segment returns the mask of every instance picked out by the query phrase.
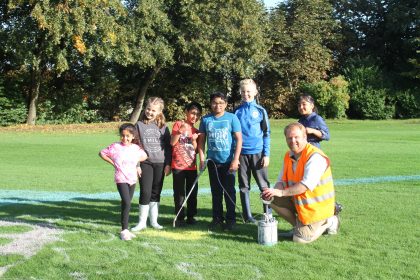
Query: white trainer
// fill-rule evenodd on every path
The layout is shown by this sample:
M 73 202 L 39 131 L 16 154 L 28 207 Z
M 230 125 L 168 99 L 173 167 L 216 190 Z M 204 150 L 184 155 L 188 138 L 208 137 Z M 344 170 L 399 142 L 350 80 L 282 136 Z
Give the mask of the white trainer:
M 326 233 L 330 235 L 334 235 L 337 234 L 340 226 L 340 220 L 337 215 L 335 215 L 329 218 L 328 219 L 329 226 L 328 227 L 326 230 Z
M 128 233 L 131 239 L 135 238 L 136 236 L 136 235 L 129 231 L 129 233 Z
M 122 231 L 121 232 L 120 234 L 121 240 L 126 241 L 127 241 L 131 240 L 132 236 L 131 238 L 130 233 L 128 230 L 129 229 L 126 229 Z

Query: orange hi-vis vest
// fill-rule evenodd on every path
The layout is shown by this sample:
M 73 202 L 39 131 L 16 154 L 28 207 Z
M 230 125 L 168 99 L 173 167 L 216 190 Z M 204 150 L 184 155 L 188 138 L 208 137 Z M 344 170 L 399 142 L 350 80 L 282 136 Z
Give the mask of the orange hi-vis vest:
M 298 160 L 295 172 L 292 170 L 293 160 L 290 156 L 289 152 L 287 152 L 284 158 L 284 164 L 282 180 L 284 187 L 286 188 L 290 187 L 299 182 L 303 179 L 305 165 L 310 158 L 315 153 L 317 153 L 324 157 L 327 161 L 327 167 L 322 176 L 319 182 L 313 191 L 307 189 L 307 191 L 293 197 L 294 202 L 298 215 L 299 220 L 305 225 L 311 224 L 328 218 L 334 215 L 335 199 L 335 193 L 329 159 L 321 150 L 308 143 L 302 152 Z

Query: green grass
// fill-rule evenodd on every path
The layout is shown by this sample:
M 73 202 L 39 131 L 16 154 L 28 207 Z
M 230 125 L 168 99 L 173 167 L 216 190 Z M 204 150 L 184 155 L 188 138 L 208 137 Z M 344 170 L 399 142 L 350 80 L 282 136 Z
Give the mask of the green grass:
M 18 233 L 22 233 L 31 230 L 31 227 L 29 226 L 25 226 L 20 225 L 16 226 L 4 226 L 0 227 L 0 234 Z
M 6 238 L 0 237 L 0 245 L 2 245 L 10 243 L 11 239 L 10 238 Z
M 162 231 L 148 229 L 130 242 L 119 241 L 119 201 L 80 198 L 68 201 L 42 201 L 0 205 L 0 220 L 37 224 L 51 223 L 62 230 L 61 240 L 46 245 L 34 256 L 27 258 L 17 255 L 1 255 L 1 247 L 8 243 L 4 238 L 0 243 L 0 266 L 11 265 L 2 279 L 110 279 L 419 279 L 419 224 L 420 180 L 390 181 L 382 183 L 342 185 L 336 187 L 338 201 L 345 206 L 341 216 L 342 226 L 338 235 L 322 237 L 310 245 L 301 245 L 285 240 L 272 247 L 257 244 L 257 226 L 239 223 L 233 232 L 207 232 L 207 226 L 211 216 L 211 199 L 209 195 L 199 195 L 199 222 L 196 226 L 180 229 L 171 227 L 174 214 L 172 197 L 162 197 L 160 221 L 166 228 Z M 88 193 L 115 192 L 112 168 L 100 160 L 97 154 L 101 148 L 118 139 L 115 131 L 86 133 L 44 132 L 22 132 L 0 131 L 1 158 L 0 167 L 0 190 L 65 191 Z M 331 132 L 331 141 L 323 143 L 323 148 L 332 160 L 333 175 L 336 180 L 372 177 L 420 175 L 420 120 L 392 121 L 332 121 L 328 121 Z M 282 129 L 290 120 L 272 121 L 272 153 L 269 171 L 271 182 L 275 181 L 286 149 Z M 253 213 L 262 212 L 257 192 L 252 192 Z M 17 233 L 24 231 L 25 226 L 0 227 L 0 234 L 11 231 Z M 136 223 L 137 202 L 134 198 L 130 224 Z M 200 188 L 208 188 L 208 178 L 205 172 L 200 181 Z M 163 189 L 171 189 L 172 177 L 166 177 Z M 286 230 L 290 228 L 284 221 L 279 220 L 279 229 Z

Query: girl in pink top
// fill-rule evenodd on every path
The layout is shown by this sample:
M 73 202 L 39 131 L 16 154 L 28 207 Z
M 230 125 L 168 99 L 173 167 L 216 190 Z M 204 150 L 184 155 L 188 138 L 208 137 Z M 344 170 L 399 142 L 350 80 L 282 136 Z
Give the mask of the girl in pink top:
M 134 193 L 137 180 L 137 175 L 141 173 L 141 169 L 137 170 L 137 163 L 146 160 L 147 156 L 144 150 L 137 145 L 138 141 L 135 136 L 136 132 L 135 126 L 129 123 L 125 123 L 120 126 L 119 131 L 122 141 L 113 143 L 106 148 L 100 151 L 99 156 L 105 161 L 113 165 L 115 169 L 115 181 L 117 185 L 117 188 L 121 198 L 121 223 L 122 227 L 121 236 L 121 240 L 130 240 L 136 236 L 128 230 L 128 223 L 132 197 Z

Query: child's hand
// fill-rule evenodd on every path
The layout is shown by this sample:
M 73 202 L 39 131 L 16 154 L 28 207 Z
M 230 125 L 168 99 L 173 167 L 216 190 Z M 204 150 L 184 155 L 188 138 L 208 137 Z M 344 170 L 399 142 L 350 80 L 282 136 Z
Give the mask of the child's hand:
M 264 156 L 261 161 L 261 166 L 264 167 L 268 167 L 269 163 L 269 158 L 268 156 Z
M 165 176 L 167 176 L 171 174 L 171 166 L 170 165 L 166 165 L 164 169 Z
M 183 121 L 182 122 L 178 130 L 179 134 L 185 134 L 185 133 L 190 126 L 188 125 L 190 124 L 188 124 Z
M 201 133 L 195 133 L 193 134 L 192 135 L 192 141 L 196 141 L 198 138 L 200 134 Z
M 136 170 L 137 168 L 137 172 L 139 178 L 140 178 L 142 174 L 142 170 L 140 166 L 137 166 Z
M 205 167 L 206 166 L 205 161 L 201 161 L 200 159 L 200 171 L 203 171 Z
M 236 159 L 232 160 L 231 164 L 229 168 L 229 172 L 232 173 L 236 172 L 238 170 L 239 166 L 239 160 L 234 160 Z

